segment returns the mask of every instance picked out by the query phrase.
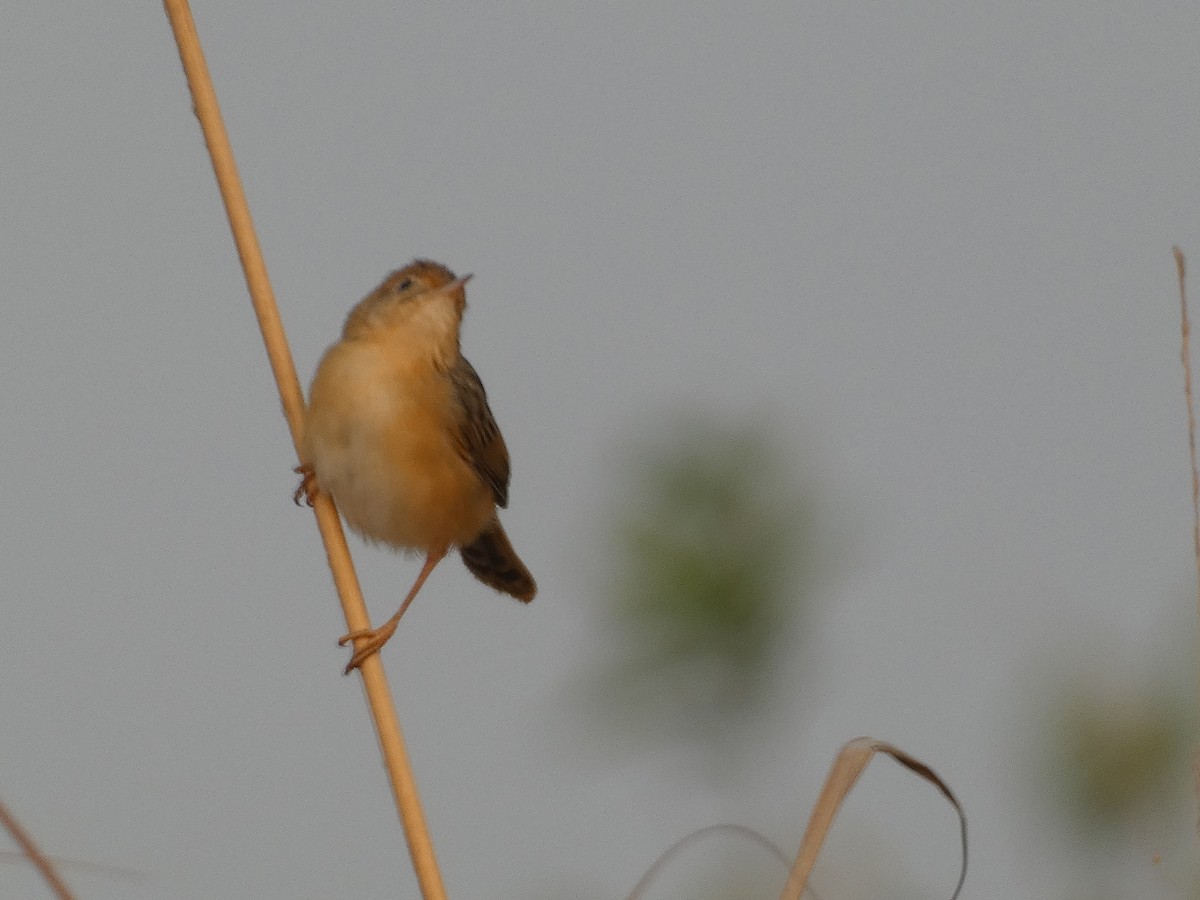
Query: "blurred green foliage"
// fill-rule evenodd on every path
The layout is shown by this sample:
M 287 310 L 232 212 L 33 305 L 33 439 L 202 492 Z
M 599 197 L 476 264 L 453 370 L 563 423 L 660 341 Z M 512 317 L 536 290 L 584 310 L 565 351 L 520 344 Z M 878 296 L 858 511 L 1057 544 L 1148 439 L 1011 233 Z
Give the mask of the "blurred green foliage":
M 1065 895 L 1071 898 L 1176 898 L 1200 896 L 1199 872 L 1195 860 L 1195 796 L 1188 759 L 1194 751 L 1195 718 L 1190 701 L 1190 651 L 1164 654 L 1150 672 L 1141 671 L 1102 636 L 1092 636 L 1085 659 L 1063 660 L 1073 654 L 1059 646 L 1055 672 L 1040 674 L 1035 688 L 1039 697 L 1041 733 L 1035 745 L 1040 773 L 1038 797 L 1057 819 L 1058 840 L 1074 852 L 1062 861 L 1073 864 L 1075 882 Z
M 1176 795 L 1187 766 L 1189 731 L 1188 709 L 1176 695 L 1163 689 L 1149 691 L 1143 695 L 1117 698 L 1074 688 L 1062 697 L 1055 736 L 1054 757 L 1058 777 L 1070 806 L 1070 816 L 1086 827 L 1120 828 L 1144 809 L 1159 807 Z
M 810 525 L 814 505 L 797 483 L 796 466 L 765 427 L 692 417 L 659 429 L 652 441 L 631 454 L 629 488 L 618 496 L 611 517 L 611 571 L 608 614 L 616 651 L 599 681 L 607 704 L 621 722 L 642 734 L 711 742 L 755 716 L 795 635 L 792 626 L 804 609 L 806 589 L 811 582 Z

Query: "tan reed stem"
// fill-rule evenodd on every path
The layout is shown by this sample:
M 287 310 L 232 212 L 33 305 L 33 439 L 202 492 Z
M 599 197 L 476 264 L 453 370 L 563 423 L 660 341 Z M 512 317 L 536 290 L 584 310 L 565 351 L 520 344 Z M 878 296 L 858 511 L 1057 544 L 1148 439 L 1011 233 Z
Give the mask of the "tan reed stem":
M 217 100 L 187 0 L 164 0 L 194 105 L 205 138 L 248 287 L 297 454 L 304 415 L 303 396 L 282 325 Z M 425 900 L 443 900 L 446 896 L 396 712 L 379 655 L 373 655 L 361 665 L 363 685 L 407 841 L 416 877 Z M 338 514 L 329 496 L 320 493 L 315 500 L 315 514 L 335 584 L 350 632 L 371 627 Z
M 59 875 L 51 861 L 44 855 L 30 836 L 2 802 L 0 802 L 0 823 L 6 828 L 25 856 L 41 873 L 44 879 L 60 900 L 74 900 L 74 896 Z

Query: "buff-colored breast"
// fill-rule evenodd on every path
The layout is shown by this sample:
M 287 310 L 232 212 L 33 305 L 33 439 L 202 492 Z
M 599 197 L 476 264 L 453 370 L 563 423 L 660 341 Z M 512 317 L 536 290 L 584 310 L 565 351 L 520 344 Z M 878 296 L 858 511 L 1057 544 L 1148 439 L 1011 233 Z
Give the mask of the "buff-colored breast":
M 408 351 L 413 342 L 390 340 L 385 328 L 376 340 L 344 340 L 331 348 L 322 360 L 312 383 L 304 437 L 305 451 L 322 489 L 330 493 L 347 523 L 364 537 L 403 549 L 429 551 L 472 542 L 496 516 L 493 495 L 455 446 L 456 406 L 451 381 L 434 366 L 432 357 Z

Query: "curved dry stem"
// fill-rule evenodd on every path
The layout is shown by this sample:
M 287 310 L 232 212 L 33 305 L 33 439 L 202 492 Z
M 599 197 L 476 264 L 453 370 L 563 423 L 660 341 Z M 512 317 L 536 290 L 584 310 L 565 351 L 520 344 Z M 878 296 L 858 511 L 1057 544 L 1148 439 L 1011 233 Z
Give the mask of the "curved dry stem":
M 707 836 L 722 833 L 733 833 L 746 838 L 766 849 L 786 867 L 789 863 L 786 855 L 779 847 L 757 831 L 745 826 L 734 824 L 716 824 L 697 829 L 681 838 L 665 850 L 660 855 L 637 883 L 626 900 L 640 900 L 651 884 L 666 866 L 671 861 L 685 848 Z
M 967 825 L 964 811 L 950 789 L 930 767 L 896 747 L 885 742 L 868 737 L 859 737 L 842 746 L 814 807 L 791 872 L 781 895 L 781 900 L 799 900 L 835 816 L 849 792 L 874 755 L 883 752 L 936 787 L 951 804 L 959 817 L 962 846 L 962 864 L 959 879 L 951 899 L 957 899 L 965 881 L 967 869 Z
M 163 0 L 173 30 L 197 116 L 204 135 L 292 438 L 298 454 L 304 411 L 303 396 L 290 353 L 227 134 L 187 0 Z M 378 654 L 365 661 L 360 669 L 367 698 L 417 878 L 425 900 L 442 900 L 445 892 L 394 706 Z M 315 513 L 349 631 L 368 629 L 370 622 L 338 516 L 329 496 L 321 495 L 316 498 Z

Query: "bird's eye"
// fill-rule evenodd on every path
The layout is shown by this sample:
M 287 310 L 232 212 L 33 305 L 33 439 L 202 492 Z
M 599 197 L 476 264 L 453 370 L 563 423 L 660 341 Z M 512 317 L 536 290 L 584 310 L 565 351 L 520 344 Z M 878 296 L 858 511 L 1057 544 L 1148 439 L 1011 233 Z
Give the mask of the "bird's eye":
M 406 278 L 396 285 L 396 291 L 399 292 L 404 291 L 412 287 L 413 283 L 413 278 Z

